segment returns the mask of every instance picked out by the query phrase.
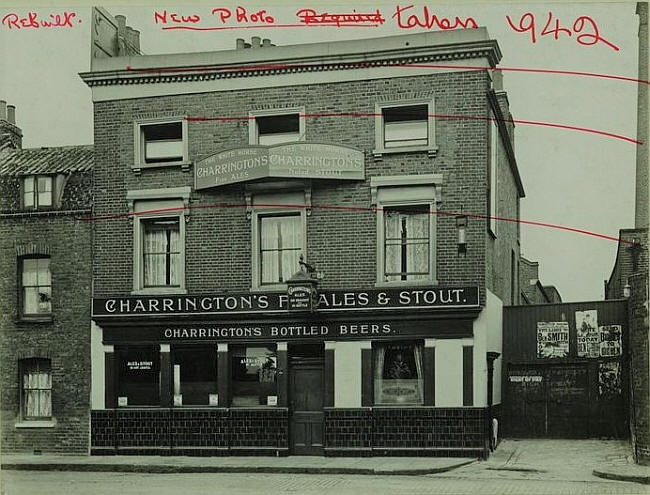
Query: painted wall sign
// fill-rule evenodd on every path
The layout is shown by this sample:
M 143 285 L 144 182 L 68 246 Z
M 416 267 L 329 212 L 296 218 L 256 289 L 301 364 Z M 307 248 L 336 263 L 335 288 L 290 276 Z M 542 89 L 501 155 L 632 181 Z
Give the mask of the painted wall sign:
M 537 322 L 537 358 L 558 358 L 567 356 L 569 349 L 569 327 L 568 322 Z
M 195 189 L 199 190 L 212 187 L 248 181 L 267 177 L 357 180 L 364 180 L 364 155 L 362 151 L 349 147 L 327 144 L 305 142 L 284 144 L 272 146 L 253 146 L 228 150 L 217 153 L 195 163 Z
M 597 322 L 597 310 L 589 310 L 585 311 L 575 311 L 577 338 L 577 353 L 578 357 L 596 358 L 600 356 L 600 339 Z
M 288 308 L 288 293 L 230 293 L 226 294 L 193 296 L 188 295 L 176 296 L 126 297 L 93 299 L 93 316 L 120 316 L 241 314 L 247 316 L 253 313 L 286 313 Z M 431 308 L 454 308 L 477 307 L 479 303 L 478 294 L 478 287 L 427 287 L 415 289 L 397 289 L 354 291 L 320 291 L 318 295 L 318 311 L 346 311 Z
M 471 319 L 445 319 L 443 320 L 394 320 L 305 322 L 305 321 L 286 322 L 274 324 L 262 323 L 248 324 L 239 322 L 227 324 L 219 323 L 203 323 L 188 325 L 146 325 L 131 327 L 121 325 L 117 326 L 106 326 L 103 330 L 104 342 L 152 342 L 249 341 L 325 340 L 366 339 L 378 339 L 392 337 L 428 337 L 449 338 L 472 337 L 473 327 Z
M 622 332 L 621 325 L 608 325 L 599 327 L 600 339 L 600 357 L 615 357 L 620 356 L 622 352 L 621 345 L 621 338 Z

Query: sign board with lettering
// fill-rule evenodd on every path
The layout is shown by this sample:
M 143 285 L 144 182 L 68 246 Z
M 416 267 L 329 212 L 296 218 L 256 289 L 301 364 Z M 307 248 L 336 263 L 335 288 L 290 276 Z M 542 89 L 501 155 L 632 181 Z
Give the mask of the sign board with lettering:
M 558 322 L 537 322 L 537 358 L 559 358 L 568 356 L 569 348 L 569 327 L 568 322 L 562 321 Z
M 364 180 L 364 153 L 360 150 L 344 146 L 320 143 L 306 143 L 298 142 L 269 146 L 252 146 L 222 151 L 195 162 L 194 170 L 196 190 L 270 177 L 284 178 Z
M 396 319 L 365 320 L 309 321 L 301 320 L 272 323 L 251 323 L 245 322 L 219 323 L 211 322 L 188 324 L 122 325 L 106 325 L 103 330 L 104 343 L 131 342 L 210 342 L 246 341 L 329 340 L 350 340 L 369 339 L 378 340 L 395 337 L 412 338 L 456 338 L 471 337 L 473 333 L 473 319 L 469 317 L 465 319 L 452 318 L 431 320 Z
M 296 285 L 288 287 L 288 299 L 287 299 L 289 311 L 311 311 L 313 307 L 313 299 L 315 295 L 314 293 L 315 289 L 309 284 L 303 285 Z
M 205 315 L 242 315 L 248 317 L 252 313 L 267 313 L 286 314 L 288 309 L 288 293 L 234 293 L 211 295 L 151 296 L 104 298 L 93 299 L 93 317 L 184 315 L 192 316 Z M 366 311 L 408 309 L 431 309 L 474 308 L 479 306 L 479 294 L 478 287 L 442 287 L 438 286 L 407 289 L 319 291 L 317 300 L 318 312 Z

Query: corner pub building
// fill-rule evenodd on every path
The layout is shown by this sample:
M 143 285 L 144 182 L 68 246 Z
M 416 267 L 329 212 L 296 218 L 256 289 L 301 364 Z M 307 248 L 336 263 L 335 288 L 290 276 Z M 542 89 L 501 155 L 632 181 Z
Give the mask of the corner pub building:
M 94 269 L 91 334 L 92 387 L 91 453 L 222 455 L 488 455 L 492 419 L 500 415 L 502 305 L 518 302 L 519 231 L 517 222 L 494 223 L 488 216 L 518 218 L 522 186 L 515 161 L 507 96 L 494 69 L 502 54 L 484 28 L 349 41 L 280 46 L 253 37 L 250 44 L 238 39 L 235 50 L 148 56 L 139 55 L 137 35 L 119 15 L 114 24 L 131 51 L 113 50 L 94 34 L 91 71 L 80 75 L 92 90 L 95 132 Z

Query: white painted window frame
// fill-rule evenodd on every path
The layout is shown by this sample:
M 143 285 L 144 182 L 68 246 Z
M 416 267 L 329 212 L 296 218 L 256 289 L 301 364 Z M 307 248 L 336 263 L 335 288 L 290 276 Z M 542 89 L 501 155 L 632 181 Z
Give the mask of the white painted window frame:
M 271 109 L 249 110 L 249 124 L 248 128 L 249 132 L 249 145 L 259 145 L 259 135 L 256 117 L 261 117 L 278 116 L 297 113 L 299 116 L 299 137 L 298 141 L 305 141 L 305 106 L 296 106 L 298 107 L 275 108 Z
M 260 229 L 260 219 L 263 217 L 287 215 L 288 214 L 298 214 L 301 220 L 302 236 L 302 252 L 307 262 L 307 210 L 304 192 L 299 192 L 302 196 L 302 201 L 305 206 L 301 208 L 283 207 L 268 207 L 252 205 L 251 222 L 251 291 L 275 291 L 287 289 L 287 283 L 267 284 L 261 285 Z M 286 203 L 291 204 L 291 202 L 283 201 L 275 201 L 273 198 L 279 197 L 279 194 L 260 195 L 254 198 L 257 202 L 271 204 L 275 202 L 279 204 Z M 296 267 L 296 273 L 300 267 Z
M 127 191 L 127 199 L 130 203 L 133 221 L 133 286 L 132 295 L 149 295 L 186 294 L 185 266 L 186 258 L 186 223 L 189 217 L 189 200 L 191 187 L 186 186 L 174 188 L 137 190 Z M 180 287 L 144 287 L 143 260 L 142 252 L 143 248 L 143 220 L 155 218 L 174 218 L 179 217 L 179 232 L 181 239 L 181 250 Z M 178 211 L 166 211 L 146 213 L 139 213 L 139 211 L 155 210 L 162 206 L 166 208 L 178 208 Z
M 421 98 L 405 99 L 377 102 L 375 104 L 375 148 L 373 152 L 375 160 L 380 160 L 384 154 L 388 154 L 426 151 L 431 158 L 437 154 L 438 148 L 436 143 L 435 120 L 435 102 L 432 96 L 427 98 Z M 427 104 L 428 123 L 427 127 L 428 135 L 428 141 L 426 145 L 395 147 L 386 148 L 384 138 L 383 109 L 419 105 Z
M 422 174 L 407 176 L 380 176 L 371 178 L 371 192 L 372 204 L 376 206 L 377 228 L 376 273 L 376 280 L 375 287 L 397 287 L 437 285 L 436 248 L 437 209 L 441 199 L 442 174 Z M 385 264 L 385 257 L 384 246 L 385 240 L 384 217 L 384 208 L 388 207 L 411 206 L 415 205 L 429 205 L 430 216 L 429 231 L 429 262 L 430 272 L 428 278 L 420 280 L 386 281 L 384 272 Z M 392 199 L 382 199 L 382 188 L 389 189 Z M 426 194 L 421 193 L 426 190 Z
M 187 171 L 192 163 L 189 158 L 189 146 L 188 123 L 184 116 L 178 116 L 174 117 L 165 117 L 134 120 L 134 161 L 131 169 L 138 174 L 144 168 L 181 167 L 183 171 Z M 174 123 L 178 123 L 179 121 L 182 125 L 183 156 L 181 160 L 166 162 L 146 163 L 144 155 L 145 150 L 143 145 L 145 144 L 143 127 L 154 124 Z

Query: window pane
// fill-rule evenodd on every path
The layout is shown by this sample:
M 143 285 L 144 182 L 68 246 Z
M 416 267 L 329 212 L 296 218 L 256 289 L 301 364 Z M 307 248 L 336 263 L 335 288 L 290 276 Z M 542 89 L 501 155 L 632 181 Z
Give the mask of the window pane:
M 33 192 L 34 190 L 34 176 L 24 177 L 24 190 L 26 193 L 29 192 Z
M 144 125 L 141 128 L 143 137 L 145 162 L 161 162 L 183 160 L 183 147 L 182 122 L 169 123 Z
M 38 177 L 37 187 L 38 193 L 38 206 L 52 206 L 52 177 Z
M 267 405 L 267 396 L 277 396 L 276 373 L 277 354 L 274 346 L 237 346 L 233 348 L 231 359 L 232 393 L 232 406 L 250 406 Z
M 382 110 L 384 122 L 420 121 L 428 119 L 428 105 L 424 104 L 422 105 L 414 105 L 402 106 L 383 108 Z
M 419 405 L 423 404 L 422 348 L 420 343 L 404 342 L 397 342 L 388 344 L 378 344 L 373 346 L 374 362 L 374 380 L 375 404 L 400 404 Z
M 25 419 L 39 419 L 51 417 L 51 393 L 52 381 L 50 364 L 49 360 L 43 359 L 30 359 L 21 361 L 23 390 L 22 395 L 22 412 Z
M 159 405 L 160 401 L 159 388 L 159 371 L 160 359 L 158 346 L 148 346 L 146 347 L 133 347 L 122 350 L 118 353 L 118 396 L 127 397 L 128 405 Z
M 256 117 L 256 121 L 259 135 L 282 133 L 299 133 L 299 113 L 294 114 L 290 114 L 258 117 Z
M 23 202 L 25 207 L 34 207 L 34 197 L 35 193 L 34 182 L 34 177 L 25 177 L 24 182 L 24 191 Z
M 34 286 L 38 284 L 38 259 L 23 259 L 22 262 L 23 273 L 22 276 L 22 286 Z
M 23 314 L 39 314 L 39 301 L 40 299 L 39 294 L 38 287 L 25 287 L 23 290 Z
M 216 362 L 217 356 L 215 346 L 196 346 L 184 348 L 175 348 L 173 352 L 174 358 L 174 366 L 178 366 L 180 371 L 180 383 L 174 383 L 174 392 L 182 395 L 182 405 L 209 405 L 209 394 L 217 394 L 217 366 Z
M 264 284 L 279 282 L 279 268 L 280 264 L 279 257 L 279 251 L 265 251 L 261 253 L 261 283 Z
M 408 122 L 402 122 L 386 123 L 384 130 L 385 147 L 407 146 L 426 145 L 428 142 L 428 132 L 427 121 L 410 121 Z
M 38 285 L 47 286 L 51 285 L 50 262 L 50 258 L 37 258 L 38 275 L 37 277 L 38 281 Z

